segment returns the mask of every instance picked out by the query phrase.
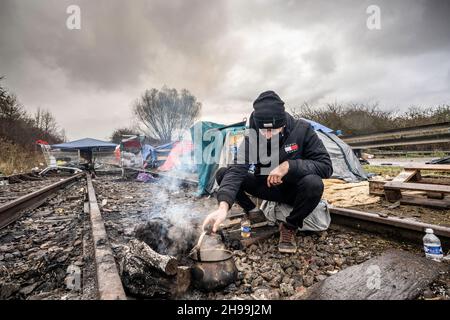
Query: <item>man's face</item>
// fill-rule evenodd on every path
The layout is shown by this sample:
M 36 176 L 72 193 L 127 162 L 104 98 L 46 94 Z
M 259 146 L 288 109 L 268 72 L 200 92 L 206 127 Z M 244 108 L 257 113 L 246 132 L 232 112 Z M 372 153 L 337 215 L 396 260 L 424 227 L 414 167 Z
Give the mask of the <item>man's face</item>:
M 259 129 L 260 134 L 264 136 L 267 140 L 271 139 L 273 135 L 277 135 L 281 133 L 282 132 L 284 127 L 280 127 L 282 128 L 272 129 Z

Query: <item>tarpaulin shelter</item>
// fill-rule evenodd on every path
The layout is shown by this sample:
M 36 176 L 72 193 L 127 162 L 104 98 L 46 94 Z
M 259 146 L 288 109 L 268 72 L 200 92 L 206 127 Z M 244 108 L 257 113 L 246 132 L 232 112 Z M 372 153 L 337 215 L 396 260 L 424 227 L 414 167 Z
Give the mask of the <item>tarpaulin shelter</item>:
M 198 183 L 198 194 L 201 195 L 211 192 L 215 181 L 215 173 L 219 166 L 220 158 L 223 148 L 219 150 L 216 147 L 216 139 L 221 139 L 221 145 L 223 146 L 227 133 L 227 132 L 245 129 L 246 121 L 244 121 L 230 125 L 226 125 L 205 121 L 199 121 L 191 129 L 191 134 L 194 147 L 194 155 L 195 163 L 197 163 Z
M 69 142 L 59 144 L 55 144 L 51 146 L 53 149 L 70 150 L 90 151 L 95 150 L 109 150 L 113 151 L 116 147 L 116 144 L 99 140 L 90 138 L 86 138 L 82 139 Z
M 117 145 L 112 143 L 90 138 L 86 138 L 64 143 L 50 145 L 46 144 L 42 141 L 38 141 L 41 147 L 47 164 L 47 168 L 42 173 L 54 168 L 63 169 L 69 169 L 73 167 L 77 167 L 88 162 L 95 162 L 99 159 L 99 163 L 108 158 L 114 159 L 114 155 L 113 153 Z
M 153 168 L 158 167 L 164 164 L 167 160 L 171 151 L 172 151 L 175 146 L 176 142 L 172 142 L 166 144 L 154 147 L 148 144 L 143 145 L 142 149 L 143 153 L 143 157 L 147 163 L 148 166 Z
M 153 168 L 158 167 L 166 161 L 169 154 L 172 149 L 175 142 L 173 142 L 158 146 L 153 146 L 147 143 L 147 138 L 143 135 L 137 135 L 128 138 L 121 141 L 120 147 L 122 163 L 122 166 L 126 167 L 141 168 Z
M 186 141 L 182 140 L 184 141 L 179 141 L 174 143 L 172 149 L 168 155 L 166 160 L 163 165 L 159 167 L 159 171 L 168 171 L 176 168 L 179 169 L 184 169 L 185 165 L 189 165 L 183 162 L 187 159 L 191 158 L 191 154 L 193 150 L 193 143 L 190 141 Z
M 51 145 L 52 150 L 58 149 L 66 153 L 65 162 L 74 162 L 71 156 L 67 156 L 72 152 L 78 152 L 78 157 L 82 156 L 87 162 L 99 160 L 99 162 L 103 162 L 99 159 L 105 159 L 109 158 L 114 159 L 114 151 L 117 146 L 116 144 L 112 143 L 91 138 L 86 138 L 64 143 Z
M 357 182 L 367 180 L 367 175 L 360 163 L 358 157 L 354 153 L 351 147 L 342 140 L 333 132 L 325 132 L 320 129 L 315 131 L 322 141 L 330 156 L 333 168 L 333 173 L 332 178 L 340 179 L 349 182 Z

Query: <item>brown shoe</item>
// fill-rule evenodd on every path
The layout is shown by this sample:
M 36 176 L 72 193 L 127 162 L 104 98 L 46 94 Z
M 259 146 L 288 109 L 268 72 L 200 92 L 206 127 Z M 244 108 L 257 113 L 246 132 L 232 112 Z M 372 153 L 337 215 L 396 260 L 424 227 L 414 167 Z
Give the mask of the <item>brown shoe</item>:
M 284 253 L 296 253 L 297 249 L 296 236 L 295 237 L 296 231 L 296 229 L 290 229 L 286 227 L 284 223 L 280 223 L 280 238 L 278 248 L 279 252 Z

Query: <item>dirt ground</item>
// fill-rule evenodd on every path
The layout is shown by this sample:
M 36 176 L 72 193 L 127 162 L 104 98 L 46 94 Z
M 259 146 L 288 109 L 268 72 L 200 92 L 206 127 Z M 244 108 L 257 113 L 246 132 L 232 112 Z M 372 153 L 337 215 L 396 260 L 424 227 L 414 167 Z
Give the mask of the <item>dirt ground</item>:
M 299 252 L 294 255 L 286 255 L 278 253 L 277 248 L 278 237 L 273 237 L 256 245 L 251 246 L 243 250 L 237 250 L 233 252 L 239 272 L 238 280 L 222 291 L 207 294 L 197 290 L 192 290 L 180 298 L 187 299 L 288 299 L 319 281 L 349 266 L 361 263 L 391 248 L 403 249 L 422 255 L 422 250 L 420 246 L 392 241 L 373 235 L 350 231 L 330 230 L 320 233 L 302 233 L 298 235 Z M 141 183 L 133 181 L 123 181 L 120 177 L 103 176 L 94 181 L 99 203 L 103 203 L 102 210 L 108 234 L 113 247 L 117 247 L 133 238 L 135 226 L 157 216 L 175 216 L 178 220 L 194 221 L 193 228 L 216 206 L 216 200 L 211 197 L 196 198 L 194 189 L 172 187 L 168 189 L 159 183 Z M 446 273 L 425 291 L 426 298 L 448 299 L 450 292 L 450 276 Z
M 0 231 L 0 299 L 96 299 L 95 271 L 88 215 L 83 212 L 85 184 L 81 182 L 74 185 L 66 192 L 60 192 L 41 207 L 26 214 L 15 223 Z M 400 249 L 423 255 L 421 246 L 388 240 L 377 236 L 353 231 L 331 229 L 320 233 L 299 233 L 297 241 L 300 250 L 294 255 L 278 254 L 277 247 L 278 238 L 274 237 L 242 250 L 233 250 L 233 255 L 239 272 L 237 281 L 219 292 L 206 293 L 193 289 L 180 298 L 187 299 L 289 299 L 316 283 L 352 265 L 361 263 L 391 248 Z M 173 183 L 168 184 L 159 182 L 143 183 L 132 180 L 124 180 L 119 176 L 100 176 L 94 182 L 98 200 L 109 238 L 114 252 L 134 237 L 136 227 L 155 217 L 167 218 L 187 229 L 198 227 L 208 213 L 215 208 L 217 202 L 214 197 L 197 197 L 194 189 L 182 187 Z M 422 292 L 420 299 L 449 299 L 450 276 L 447 272 Z M 81 268 L 81 290 L 70 290 L 67 286 L 69 265 Z
M 25 213 L 23 217 L 0 231 L 0 299 L 29 299 L 33 300 L 50 299 L 91 299 L 96 297 L 95 284 L 95 265 L 91 263 L 92 257 L 85 249 L 85 239 L 90 237 L 89 218 L 83 211 L 85 184 L 81 182 L 77 182 L 66 190 L 61 190 L 41 207 L 30 212 Z M 68 289 L 67 282 L 70 278 L 69 265 L 79 281 L 72 289 Z M 19 184 L 14 188 L 20 188 Z

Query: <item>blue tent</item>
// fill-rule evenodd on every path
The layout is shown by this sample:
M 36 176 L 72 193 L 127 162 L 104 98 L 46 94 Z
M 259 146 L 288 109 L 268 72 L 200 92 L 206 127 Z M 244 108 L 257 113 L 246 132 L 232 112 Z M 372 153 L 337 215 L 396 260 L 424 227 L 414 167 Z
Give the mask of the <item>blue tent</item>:
M 114 150 L 115 149 L 117 145 L 116 144 L 99 140 L 90 138 L 86 138 L 82 139 L 69 142 L 58 144 L 57 144 L 50 146 L 54 149 L 75 150 L 84 150 L 86 151 L 94 149 L 110 150 Z
M 164 163 L 167 157 L 172 149 L 175 142 L 171 142 L 166 144 L 155 147 L 148 144 L 144 144 L 142 147 L 142 154 L 144 161 L 145 159 L 150 166 L 151 167 L 158 167 Z
M 321 124 L 314 121 L 303 118 L 302 119 L 310 123 L 314 129 L 315 130 L 317 131 L 320 130 L 323 132 L 327 133 L 331 133 L 335 131 L 334 130 L 327 127 Z

